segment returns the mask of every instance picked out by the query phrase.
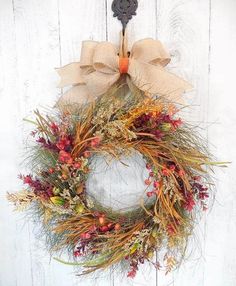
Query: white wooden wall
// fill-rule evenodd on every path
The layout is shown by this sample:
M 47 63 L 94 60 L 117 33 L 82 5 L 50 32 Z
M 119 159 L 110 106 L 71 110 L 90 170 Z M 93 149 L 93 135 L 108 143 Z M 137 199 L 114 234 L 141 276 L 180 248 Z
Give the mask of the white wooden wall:
M 188 120 L 202 125 L 205 136 L 209 139 L 209 145 L 219 159 L 234 161 L 226 171 L 217 170 L 215 175 L 218 191 L 214 208 L 202 221 L 197 228 L 196 234 L 198 241 L 188 261 L 182 265 L 180 270 L 168 276 L 145 267 L 133 281 L 122 280 L 111 271 L 102 278 L 78 280 L 73 274 L 73 269 L 52 260 L 35 237 L 30 223 L 22 221 L 22 216 L 14 213 L 5 198 L 5 191 L 16 191 L 20 186 L 17 176 L 22 169 L 23 141 L 27 138 L 26 131 L 30 128 L 22 123 L 22 118 L 30 115 L 32 110 L 40 106 L 51 106 L 60 93 L 55 87 L 58 80 L 53 68 L 79 59 L 81 40 L 108 40 L 118 44 L 120 25 L 112 16 L 110 7 L 113 0 L 0 0 L 0 286 L 56 286 L 93 285 L 103 286 L 134 285 L 165 286 L 169 285 L 180 286 L 236 286 L 236 178 L 235 174 L 236 150 L 236 94 L 235 90 L 236 42 L 236 0 L 139 0 L 138 15 L 132 20 L 128 30 L 130 41 L 146 37 L 160 38 L 170 50 L 173 58 L 170 68 L 194 84 L 195 90 L 187 96 L 187 101 L 194 106 L 185 115 Z

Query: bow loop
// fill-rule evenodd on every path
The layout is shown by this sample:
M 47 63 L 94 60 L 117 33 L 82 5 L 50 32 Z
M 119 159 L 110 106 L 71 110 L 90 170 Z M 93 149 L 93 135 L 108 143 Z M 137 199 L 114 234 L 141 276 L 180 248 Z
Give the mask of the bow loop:
M 94 54 L 99 43 L 95 41 L 83 41 L 82 44 L 81 53 L 80 62 L 82 67 L 87 66 L 92 66 L 93 64 L 93 60 Z
M 170 56 L 168 52 L 165 49 L 160 41 L 151 39 L 152 38 L 148 38 L 136 42 L 133 46 L 132 50 L 131 51 L 131 56 L 132 58 L 140 61 L 141 62 L 149 63 L 149 64 L 165 66 L 170 62 Z
M 96 71 L 99 71 L 106 74 L 113 74 L 118 72 L 119 71 L 118 66 L 118 54 L 117 56 L 118 51 L 114 45 L 108 42 L 102 42 L 97 46 L 93 56 L 93 66 Z

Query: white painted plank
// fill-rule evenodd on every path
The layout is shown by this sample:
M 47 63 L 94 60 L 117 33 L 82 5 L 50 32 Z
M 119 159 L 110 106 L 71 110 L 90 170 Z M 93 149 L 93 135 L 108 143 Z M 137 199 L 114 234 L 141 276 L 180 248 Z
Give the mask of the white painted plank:
M 30 285 L 32 281 L 31 264 L 30 255 L 28 251 L 29 247 L 28 231 L 27 227 L 22 233 L 22 238 L 19 237 L 20 222 L 18 224 L 19 217 L 13 215 L 11 208 L 6 200 L 6 190 L 10 191 L 15 190 L 18 183 L 17 177 L 19 164 L 19 154 L 21 142 L 19 128 L 17 131 L 16 126 L 19 126 L 19 119 L 20 115 L 19 110 L 20 97 L 18 95 L 17 82 L 17 63 L 15 33 L 14 7 L 11 2 L 4 1 L 1 6 L 0 15 L 0 63 L 1 67 L 0 92 L 0 104 L 1 108 L 0 117 L 1 141 L 0 155 L 1 157 L 1 171 L 2 173 L 0 187 L 0 231 L 1 235 L 0 252 L 0 261 L 1 265 L 0 276 L 0 281 L 1 285 L 16 285 L 24 280 L 24 282 Z M 26 259 L 22 263 L 22 255 Z M 24 276 L 27 268 L 28 273 Z
M 53 105 L 58 92 L 55 87 L 57 76 L 53 68 L 58 65 L 60 61 L 60 57 L 58 17 L 58 6 L 57 1 L 25 1 L 17 0 L 12 3 L 14 3 L 14 9 L 16 28 L 16 39 L 17 61 L 19 95 L 21 99 L 20 110 L 20 118 L 27 116 L 37 107 L 45 107 Z M 51 285 L 53 280 L 59 284 L 59 279 L 53 279 L 58 277 L 59 270 L 54 271 L 49 263 L 50 257 L 47 251 L 43 251 L 44 247 L 35 236 L 34 226 L 31 222 L 28 227 L 29 244 L 27 250 L 30 254 L 32 278 L 31 285 L 42 286 Z M 28 139 L 28 131 L 33 127 L 26 124 L 24 124 L 21 131 L 21 135 L 24 139 Z M 27 268 L 22 274 L 22 281 L 19 281 L 19 284 L 24 283 L 24 275 L 28 275 Z M 70 276 L 66 279 L 71 283 Z M 21 233 L 20 239 L 25 239 Z
M 17 70 L 18 68 L 18 83 L 19 95 L 21 99 L 21 110 L 24 114 L 34 109 L 39 106 L 51 106 L 54 102 L 58 92 L 55 86 L 57 82 L 57 76 L 54 70 L 54 68 L 60 64 L 59 43 L 58 12 L 57 0 L 47 1 L 14 0 L 14 11 L 16 26 Z
M 235 19 L 236 3 L 234 0 L 221 1 L 215 0 L 211 4 L 211 32 L 210 43 L 211 47 L 210 52 L 210 98 L 209 102 L 210 108 L 209 121 L 216 122 L 209 129 L 209 140 L 212 144 L 212 150 L 219 160 L 226 160 L 234 162 L 224 171 L 218 170 L 215 175 L 217 179 L 216 184 L 217 191 L 216 202 L 212 211 L 209 215 L 206 240 L 205 263 L 205 271 L 204 286 L 213 285 L 217 286 L 226 285 L 233 286 L 236 282 L 236 248 L 235 244 L 236 236 L 236 190 L 235 168 L 236 154 L 235 145 L 236 143 L 235 130 L 236 115 L 235 110 L 235 73 L 236 57 L 235 53 L 236 39 L 236 23 Z
M 14 30 L 6 30 L 13 38 L 11 42 L 4 39 L 2 51 L 5 53 L 7 60 L 15 59 L 14 66 L 10 65 L 10 70 L 4 70 L 4 84 L 8 84 L 11 88 L 9 92 L 4 91 L 4 97 L 8 96 L 7 102 L 12 105 L 11 111 L 8 116 L 14 119 L 14 125 L 9 125 L 11 137 L 9 137 L 7 144 L 14 147 L 15 162 L 11 160 L 8 164 L 16 169 L 14 177 L 7 177 L 9 182 L 14 182 L 14 186 L 9 190 L 9 186 L 6 181 L 5 187 L 0 190 L 4 192 L 7 190 L 11 191 L 17 191 L 21 186 L 20 182 L 13 178 L 17 178 L 17 173 L 23 171 L 22 166 L 18 163 L 23 159 L 24 149 L 24 144 L 22 141 L 28 137 L 28 131 L 33 126 L 23 125 L 22 120 L 29 112 L 40 104 L 46 106 L 54 102 L 57 92 L 55 88 L 55 84 L 57 77 L 54 71 L 54 66 L 58 65 L 60 61 L 59 52 L 59 40 L 57 10 L 57 1 L 48 2 L 44 1 L 39 2 L 35 1 L 20 1 L 16 0 L 11 2 L 11 8 L 14 20 L 13 25 Z M 12 208 L 9 205 L 9 217 L 15 220 L 16 227 L 11 239 L 7 238 L 11 233 L 6 232 L 6 241 L 10 241 L 14 237 L 14 246 L 6 249 L 8 251 L 12 261 L 7 266 L 9 270 L 14 269 L 13 274 L 8 276 L 16 281 L 16 285 L 34 285 L 38 286 L 51 285 L 51 268 L 48 263 L 49 259 L 48 253 L 44 252 L 39 245 L 38 240 L 34 237 L 32 224 L 23 220 L 23 215 L 17 215 L 11 212 Z M 6 26 L 9 20 L 4 17 Z M 11 79 L 5 79 L 6 74 Z M 7 103 L 1 106 L 7 108 Z M 8 278 L 7 273 L 3 277 Z M 11 85 L 11 80 L 15 81 Z M 7 285 L 15 285 L 11 283 Z M 14 44 L 12 48 L 9 47 Z
M 183 112 L 183 117 L 194 124 L 200 124 L 204 129 L 206 125 L 208 94 L 208 69 L 209 17 L 209 4 L 207 0 L 195 1 L 191 1 L 177 0 L 173 1 L 167 0 L 159 0 L 157 3 L 157 34 L 159 39 L 167 45 L 172 57 L 172 61 L 169 66 L 169 69 L 179 75 L 191 82 L 194 87 L 194 90 L 185 95 L 185 99 L 188 104 L 197 107 L 192 107 Z M 189 285 L 191 280 L 191 286 L 203 284 L 204 269 L 203 268 L 202 250 L 204 249 L 204 219 L 196 229 L 197 240 L 193 238 L 189 244 L 189 253 L 187 261 L 182 264 L 179 270 L 166 276 L 161 270 L 158 274 L 158 286 L 175 285 Z
M 25 283 L 30 285 L 31 281 L 31 270 L 30 257 L 26 250 L 25 257 L 25 262 L 19 264 L 21 258 L 20 249 L 21 240 L 17 240 L 18 236 L 17 227 L 18 218 L 12 215 L 12 210 L 9 206 L 5 194 L 6 191 L 14 190 L 18 183 L 16 178 L 18 173 L 18 169 L 19 157 L 18 153 L 20 140 L 18 138 L 19 132 L 15 129 L 19 122 L 19 113 L 18 109 L 19 99 L 17 92 L 16 81 L 17 75 L 16 68 L 17 60 L 15 48 L 15 29 L 13 7 L 11 1 L 1 1 L 0 18 L 0 64 L 1 68 L 0 77 L 0 106 L 1 110 L 0 115 L 1 144 L 0 151 L 1 176 L 0 183 L 0 262 L 1 266 L 0 271 L 0 285 L 10 285 L 14 286 L 21 281 L 21 273 L 25 266 L 28 270 L 28 275 L 25 276 Z M 21 246 L 22 250 L 28 249 L 27 245 L 29 241 L 26 236 Z M 27 231 L 24 233 L 27 235 Z
M 60 33 L 61 51 L 61 55 L 62 65 L 75 61 L 80 59 L 80 53 L 82 41 L 87 40 L 91 40 L 100 41 L 105 40 L 106 36 L 106 8 L 105 1 L 81 0 L 80 1 L 74 0 L 70 0 L 70 2 L 63 0 L 59 0 Z
M 157 0 L 157 17 L 158 21 L 157 28 L 157 34 L 159 39 L 166 44 L 172 56 L 172 60 L 169 66 L 171 70 L 188 80 L 194 87 L 193 91 L 185 95 L 186 103 L 196 106 L 188 120 L 199 122 L 204 122 L 207 114 L 207 105 L 206 105 L 208 94 L 208 65 L 209 35 L 209 1 L 202 0 L 198 1 L 190 0 L 191 1 L 181 0 L 168 1 L 162 0 Z

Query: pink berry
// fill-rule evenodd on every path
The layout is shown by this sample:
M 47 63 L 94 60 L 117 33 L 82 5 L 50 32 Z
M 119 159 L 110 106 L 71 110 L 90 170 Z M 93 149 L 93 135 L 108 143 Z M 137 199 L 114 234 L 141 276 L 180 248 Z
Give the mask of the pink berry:
M 158 188 L 160 185 L 161 184 L 157 181 L 153 181 L 155 182 L 153 184 L 154 188 Z
M 149 171 L 151 169 L 151 165 L 148 163 L 147 162 L 146 167 Z
M 152 182 L 148 179 L 147 179 L 144 181 L 146 185 L 150 185 L 151 183 Z
M 91 234 L 87 233 L 82 233 L 80 237 L 82 238 L 80 239 L 90 239 L 91 238 Z
M 176 167 L 175 168 L 175 164 L 174 166 L 173 164 L 169 166 L 169 169 L 172 171 L 174 171 Z
M 147 192 L 147 195 L 149 198 L 153 196 L 153 192 Z

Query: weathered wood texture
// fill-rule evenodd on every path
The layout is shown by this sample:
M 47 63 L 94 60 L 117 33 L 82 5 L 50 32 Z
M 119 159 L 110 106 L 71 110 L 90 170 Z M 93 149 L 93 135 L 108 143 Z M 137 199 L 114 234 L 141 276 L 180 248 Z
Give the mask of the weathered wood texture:
M 20 186 L 17 176 L 22 169 L 21 163 L 24 153 L 23 143 L 27 138 L 28 125 L 22 123 L 22 118 L 30 115 L 34 108 L 52 106 L 61 91 L 56 89 L 58 78 L 53 68 L 79 59 L 80 53 L 81 41 L 88 39 L 101 41 L 108 40 L 115 43 L 119 42 L 120 23 L 112 17 L 111 4 L 113 0 L 40 0 L 0 0 L 0 158 L 0 286 L 73 286 L 78 285 L 117 286 L 121 285 L 180 286 L 234 286 L 236 282 L 236 190 L 235 167 L 234 163 L 225 171 L 216 171 L 216 182 L 218 190 L 214 208 L 201 222 L 197 227 L 195 236 L 190 243 L 188 261 L 183 264 L 179 271 L 167 276 L 150 268 L 147 264 L 133 281 L 128 281 L 112 270 L 103 273 L 102 277 L 87 278 L 79 281 L 74 275 L 73 269 L 53 261 L 43 247 L 42 243 L 35 238 L 32 223 L 22 220 L 22 215 L 13 213 L 5 198 L 5 191 L 16 191 Z M 187 102 L 193 106 L 183 114 L 189 121 L 200 124 L 212 150 L 219 159 L 236 161 L 236 140 L 235 131 L 236 117 L 234 87 L 236 57 L 235 53 L 236 41 L 236 0 L 140 0 L 137 15 L 128 26 L 128 33 L 130 42 L 147 37 L 159 38 L 169 49 L 173 58 L 169 68 L 194 84 L 195 90 L 186 96 Z M 106 190 L 112 190 L 112 182 L 107 182 Z

